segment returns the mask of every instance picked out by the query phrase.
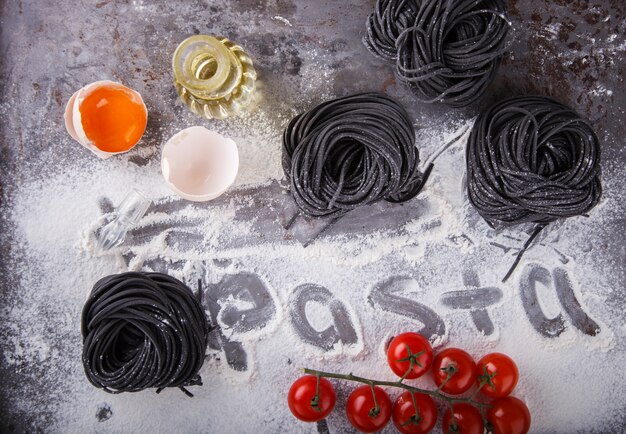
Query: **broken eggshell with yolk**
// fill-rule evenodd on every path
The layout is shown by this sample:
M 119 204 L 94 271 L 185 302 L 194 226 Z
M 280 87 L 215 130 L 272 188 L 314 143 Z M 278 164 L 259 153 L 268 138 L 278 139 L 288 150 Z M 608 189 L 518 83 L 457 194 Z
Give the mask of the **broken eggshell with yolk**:
M 101 158 L 107 158 L 113 155 L 126 152 L 133 148 L 140 140 L 145 130 L 147 123 L 147 109 L 139 93 L 119 83 L 107 80 L 95 82 L 85 86 L 73 94 L 67 104 L 64 116 L 66 129 L 72 138 Z
M 205 201 L 214 199 L 223 194 L 234 181 L 237 174 L 239 163 L 239 157 L 237 147 L 233 140 L 200 126 L 195 126 L 183 130 L 172 137 L 165 145 L 162 152 L 161 164 L 163 175 L 170 188 L 178 195 L 188 200 L 195 201 Z

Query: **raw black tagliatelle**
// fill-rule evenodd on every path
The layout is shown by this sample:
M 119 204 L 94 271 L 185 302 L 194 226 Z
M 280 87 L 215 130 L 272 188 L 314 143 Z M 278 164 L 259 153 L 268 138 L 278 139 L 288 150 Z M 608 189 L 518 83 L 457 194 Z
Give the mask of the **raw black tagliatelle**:
M 504 45 L 509 26 L 504 0 L 377 0 L 374 12 L 367 18 L 367 30 L 364 43 L 368 50 L 378 57 L 396 62 L 396 74 L 423 103 L 441 102 L 453 107 L 467 106 L 482 96 L 494 77 L 502 55 L 505 51 Z
M 101 278 L 94 286 L 82 312 L 83 363 L 86 376 L 93 385 L 110 393 L 133 392 L 156 387 L 158 392 L 167 387 L 178 387 L 188 395 L 193 396 L 184 387 L 202 384 L 199 371 L 203 363 L 208 341 L 209 324 L 199 301 L 185 284 L 168 275 L 159 273 L 129 272 Z
M 600 145 L 597 137 L 591 126 L 572 109 L 552 99 L 541 96 L 523 96 L 510 98 L 495 104 L 479 115 L 469 137 L 466 151 L 467 185 L 469 200 L 485 220 L 492 226 L 504 226 L 530 222 L 537 223 L 536 230 L 526 243 L 505 279 L 506 280 L 533 239 L 545 225 L 558 219 L 587 214 L 599 201 L 602 193 L 600 177 Z
M 380 93 L 362 93 L 325 102 L 310 110 L 297 116 L 290 121 L 283 134 L 283 168 L 296 204 L 305 215 L 316 217 L 333 215 L 339 216 L 359 206 L 385 200 L 392 202 L 403 202 L 417 195 L 428 175 L 430 167 L 423 176 L 418 170 L 419 157 L 413 125 L 404 108 L 392 98 Z

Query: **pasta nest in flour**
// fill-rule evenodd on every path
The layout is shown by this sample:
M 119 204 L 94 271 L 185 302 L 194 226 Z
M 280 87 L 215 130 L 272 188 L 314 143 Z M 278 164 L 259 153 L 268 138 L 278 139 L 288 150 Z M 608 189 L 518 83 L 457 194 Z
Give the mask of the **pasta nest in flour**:
M 411 120 L 403 107 L 390 97 L 379 93 L 363 93 L 327 101 L 297 116 L 290 121 L 283 134 L 283 168 L 295 201 L 302 212 L 309 216 L 317 217 L 333 215 L 339 216 L 357 207 L 383 200 L 394 202 L 402 202 L 417 196 L 426 178 L 418 171 L 419 155 L 415 142 L 415 134 Z
M 396 62 L 396 74 L 423 103 L 441 102 L 453 107 L 467 106 L 482 96 L 493 79 L 502 56 L 509 25 L 503 0 L 377 0 L 374 12 L 367 18 L 367 32 L 363 43 L 375 56 Z
M 495 104 L 481 114 L 475 123 L 468 141 L 466 155 L 468 196 L 471 202 L 485 220 L 493 225 L 500 223 L 507 225 L 530 222 L 544 225 L 560 218 L 582 215 L 590 211 L 599 201 L 602 193 L 600 177 L 600 147 L 598 139 L 591 126 L 570 108 L 549 98 L 540 96 L 525 96 L 510 98 Z

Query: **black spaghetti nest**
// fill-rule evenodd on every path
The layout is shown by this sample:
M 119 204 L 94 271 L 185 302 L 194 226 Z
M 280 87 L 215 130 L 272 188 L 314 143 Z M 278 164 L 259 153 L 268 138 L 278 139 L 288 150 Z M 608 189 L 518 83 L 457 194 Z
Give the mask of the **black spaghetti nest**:
M 178 387 L 191 397 L 185 386 L 203 384 L 198 373 L 203 363 L 208 340 L 208 323 L 202 307 L 189 288 L 178 280 L 165 274 L 128 272 L 103 278 L 95 284 L 82 312 L 83 362 L 86 375 L 92 384 L 110 393 L 133 392 L 157 387 L 157 393 L 166 387 Z
M 534 221 L 542 226 L 557 219 L 585 214 L 597 204 L 601 196 L 600 167 L 600 145 L 592 127 L 570 108 L 547 97 L 534 96 L 509 98 L 492 106 L 478 117 L 468 141 L 466 157 L 468 194 L 471 202 L 483 218 L 492 225 L 499 223 L 509 225 Z
M 374 11 L 367 19 L 367 32 L 363 42 L 375 56 L 396 61 L 396 74 L 402 82 L 406 83 L 419 100 L 430 103 L 439 101 L 453 107 L 467 106 L 478 99 L 492 81 L 504 50 L 504 45 L 509 25 L 503 0 L 378 0 Z
M 419 191 L 427 174 L 423 176 L 418 172 L 419 157 L 412 123 L 405 110 L 392 98 L 380 93 L 362 93 L 325 102 L 291 120 L 283 134 L 283 168 L 296 203 L 304 214 L 316 217 L 342 214 L 359 206 L 376 202 L 382 199 L 393 202 L 402 202 L 413 198 Z
M 367 18 L 366 35 L 363 41 L 368 50 L 378 57 L 388 60 L 396 60 L 397 56 L 396 41 L 402 32 L 409 27 L 412 26 L 419 11 L 421 0 L 378 0 L 375 5 L 375 11 Z

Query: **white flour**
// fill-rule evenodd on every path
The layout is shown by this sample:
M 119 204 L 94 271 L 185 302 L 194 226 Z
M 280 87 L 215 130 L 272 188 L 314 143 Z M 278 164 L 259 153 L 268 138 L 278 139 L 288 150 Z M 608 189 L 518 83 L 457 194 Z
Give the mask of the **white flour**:
M 171 412 L 188 415 L 185 430 L 215 432 L 244 432 L 254 423 L 258 432 L 315 430 L 315 425 L 302 425 L 289 415 L 284 397 L 291 382 L 299 375 L 298 368 L 304 366 L 392 379 L 385 365 L 384 342 L 396 333 L 421 327 L 419 322 L 374 308 L 366 299 L 375 284 L 392 276 L 408 276 L 399 293 L 431 307 L 443 318 L 447 331 L 437 342 L 464 348 L 476 357 L 493 350 L 508 352 L 517 362 L 523 375 L 516 394 L 526 400 L 533 415 L 534 427 L 541 431 L 559 430 L 566 423 L 585 429 L 589 420 L 584 411 L 589 395 L 600 401 L 606 418 L 620 408 L 624 392 L 605 393 L 616 383 L 605 375 L 589 380 L 603 366 L 623 366 L 623 352 L 615 348 L 616 337 L 625 334 L 615 311 L 607 311 L 605 302 L 618 289 L 609 287 L 609 276 L 584 254 L 585 240 L 596 236 L 585 219 L 573 219 L 548 232 L 544 240 L 527 253 L 524 263 L 538 261 L 550 268 L 560 263 L 551 246 L 555 246 L 571 260 L 565 267 L 575 276 L 575 293 L 586 310 L 602 327 L 599 336 L 586 336 L 571 326 L 556 339 L 543 338 L 530 325 L 521 304 L 516 283 L 498 283 L 513 257 L 486 246 L 489 241 L 518 246 L 527 235 L 515 229 L 496 235 L 470 211 L 461 188 L 464 159 L 461 145 L 456 145 L 440 157 L 422 198 L 431 204 L 431 211 L 406 223 L 399 233 L 374 232 L 355 236 L 322 237 L 305 250 L 297 241 L 262 240 L 256 245 L 229 247 L 231 241 L 250 231 L 254 221 L 232 221 L 240 204 L 196 208 L 189 204 L 174 214 L 150 213 L 140 225 L 147 227 L 168 221 L 171 226 L 144 244 L 133 246 L 132 268 L 140 268 L 145 260 L 158 257 L 171 262 L 183 259 L 188 264 L 174 275 L 189 278 L 197 261 L 230 260 L 229 265 L 213 267 L 206 275 L 215 284 L 225 275 L 246 271 L 258 275 L 266 284 L 277 310 L 270 322 L 255 330 L 239 333 L 218 320 L 228 338 L 242 343 L 250 361 L 247 372 L 236 372 L 226 364 L 221 351 L 214 349 L 201 373 L 206 386 L 193 388 L 194 400 L 173 389 L 156 396 L 152 390 L 136 394 L 108 395 L 90 386 L 83 375 L 80 359 L 79 312 L 92 283 L 103 275 L 124 270 L 126 265 L 119 254 L 91 257 L 89 233 L 100 215 L 96 199 L 105 192 L 116 205 L 132 185 L 155 199 L 171 195 L 161 178 L 156 157 L 142 168 L 128 162 L 128 157 L 92 161 L 86 166 L 70 165 L 49 180 L 29 182 L 21 190 L 13 215 L 27 256 L 24 265 L 15 271 L 22 275 L 23 299 L 3 315 L 12 322 L 12 332 L 5 360 L 18 370 L 33 361 L 51 367 L 44 375 L 45 384 L 58 387 L 58 419 L 53 424 L 59 431 L 145 431 L 168 432 L 181 430 L 180 420 L 168 417 Z M 290 324 L 290 293 L 304 282 L 325 286 L 345 305 L 358 339 L 351 345 L 338 344 L 326 351 L 303 342 Z M 245 119 L 239 142 L 243 163 L 238 183 L 241 187 L 278 177 L 280 130 L 267 127 L 266 117 L 261 110 Z M 459 267 L 473 266 L 483 285 L 502 287 L 504 297 L 489 310 L 496 331 L 484 337 L 473 326 L 467 311 L 453 311 L 439 304 L 442 292 L 463 289 Z M 185 249 L 166 243 L 167 231 L 186 221 L 197 221 L 194 231 L 203 235 L 202 249 Z M 418 143 L 425 157 L 452 137 L 465 121 L 455 121 L 445 130 L 435 128 L 418 131 Z M 620 211 L 609 180 L 605 201 L 591 214 L 592 227 L 597 227 Z M 313 328 L 319 332 L 333 323 L 327 307 L 312 301 L 305 310 Z M 331 433 L 348 430 L 340 406 L 351 385 L 339 382 L 339 407 L 329 418 Z M 548 317 L 559 314 L 561 307 L 550 288 L 541 288 L 547 293 L 540 300 Z M 245 309 L 249 302 L 229 296 L 221 305 Z M 25 408 L 38 400 L 29 395 L 19 398 Z M 580 381 L 585 381 L 584 394 L 580 394 Z M 511 244 L 506 234 L 519 238 Z M 269 155 L 268 164 L 259 164 Z
M 623 292 L 624 272 L 618 255 L 607 251 L 607 241 L 623 216 L 624 193 L 620 189 L 625 173 L 617 161 L 603 161 L 605 197 L 588 218 L 579 217 L 551 225 L 525 256 L 509 283 L 499 283 L 531 229 L 525 226 L 495 233 L 471 208 L 464 192 L 464 143 L 457 144 L 439 157 L 425 190 L 411 203 L 424 202 L 424 212 L 396 225 L 391 214 L 388 227 L 322 236 L 306 248 L 276 225 L 280 209 L 266 209 L 256 201 L 282 178 L 280 138 L 285 125 L 298 111 L 335 96 L 338 79 L 330 62 L 347 61 L 329 49 L 314 49 L 320 42 L 312 39 L 302 51 L 300 75 L 281 88 L 264 86 L 263 69 L 254 113 L 223 122 L 200 120 L 186 113 L 179 117 L 162 109 L 169 100 L 157 93 L 146 100 L 161 109 L 159 122 L 147 131 L 160 144 L 179 130 L 195 123 L 215 129 L 238 142 L 241 167 L 229 200 L 197 206 L 176 201 L 160 175 L 159 146 L 139 146 L 127 154 L 104 161 L 86 157 L 87 152 L 65 136 L 52 148 L 40 150 L 44 157 L 58 151 L 68 155 L 57 168 L 42 175 L 26 167 L 15 198 L 12 214 L 19 246 L 10 258 L 2 258 L 12 266 L 18 288 L 0 309 L 7 338 L 0 356 L 9 367 L 33 380 L 20 385 L 19 394 L 14 393 L 14 408 L 36 418 L 27 422 L 54 432 L 183 432 L 239 433 L 316 432 L 316 426 L 299 423 L 289 412 L 286 401 L 287 389 L 305 367 L 392 380 L 384 355 L 384 345 L 393 334 L 420 329 L 424 325 L 414 313 L 418 302 L 432 311 L 445 327 L 434 339 L 436 345 L 462 347 L 477 359 L 491 350 L 505 352 L 516 360 L 522 375 L 515 395 L 525 400 L 532 414 L 534 432 L 588 432 L 608 420 L 619 425 L 624 418 L 625 389 L 622 374 L 626 368 Z M 240 343 L 248 362 L 246 371 L 234 371 L 222 350 L 212 348 L 201 373 L 205 386 L 192 388 L 193 400 L 177 390 L 110 395 L 88 384 L 81 367 L 80 310 L 94 282 L 102 276 L 131 269 L 153 269 L 165 266 L 173 276 L 193 282 L 200 276 L 206 285 L 216 285 L 226 277 L 248 272 L 259 279 L 274 310 L 262 325 L 249 329 L 238 329 L 246 315 L 233 325 L 225 311 L 240 311 L 256 306 L 248 298 L 231 294 L 218 300 L 220 311 L 216 319 L 226 340 Z M 561 314 L 565 328 L 557 337 L 545 337 L 533 327 L 522 301 L 520 283 L 530 263 L 551 271 L 564 268 L 572 282 L 572 293 L 601 331 L 593 337 L 574 327 L 551 285 L 537 284 L 538 303 L 549 319 Z M 104 198 L 117 205 L 132 186 L 162 204 L 174 201 L 174 209 L 151 212 L 140 222 L 140 230 L 151 236 L 132 238 L 108 255 L 94 255 L 92 233 L 103 216 L 98 201 Z M 350 329 L 342 340 L 327 348 L 307 342 L 299 331 L 294 299 L 298 286 L 307 284 L 322 286 L 330 292 Z M 414 115 L 421 158 L 425 160 L 471 122 L 472 116 L 435 107 Z M 464 283 L 464 273 L 475 273 L 479 287 L 497 287 L 500 298 L 486 308 L 494 330 L 486 334 L 478 331 L 467 310 L 453 308 L 443 302 L 446 292 L 472 289 L 473 284 Z M 305 306 L 304 317 L 318 334 L 333 325 L 333 316 L 326 304 L 314 300 Z M 353 384 L 335 381 L 339 401 L 328 421 L 331 433 L 351 432 L 342 407 Z M 413 310 L 412 318 L 382 305 L 394 296 L 406 298 L 402 306 Z M 133 2 L 131 7 L 147 15 L 161 13 L 149 2 Z M 275 15 L 268 17 L 286 29 L 298 28 L 297 20 Z M 597 47 L 610 55 L 625 48 L 614 39 Z M 53 118 L 40 134 L 58 135 L 63 126 Z M 541 34 L 550 41 L 558 36 L 559 24 L 546 25 Z M 590 97 L 611 96 L 613 91 L 598 83 Z M 253 10 L 236 18 L 254 24 L 259 15 Z M 402 88 L 392 84 L 390 94 L 406 94 Z M 401 277 L 385 293 L 383 283 Z M 416 381 L 419 386 L 433 387 L 427 378 Z M 362 75 L 355 87 L 370 85 Z M 574 62 L 572 53 L 564 53 L 564 61 Z M 270 229 L 266 234 L 257 230 L 266 223 Z M 598 130 L 603 141 L 615 140 Z

